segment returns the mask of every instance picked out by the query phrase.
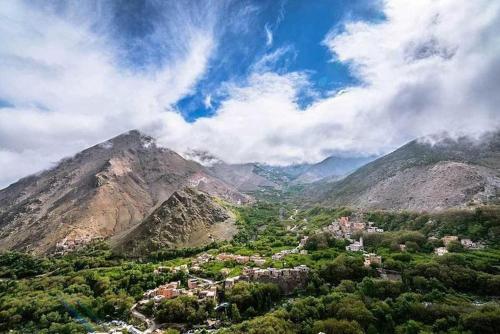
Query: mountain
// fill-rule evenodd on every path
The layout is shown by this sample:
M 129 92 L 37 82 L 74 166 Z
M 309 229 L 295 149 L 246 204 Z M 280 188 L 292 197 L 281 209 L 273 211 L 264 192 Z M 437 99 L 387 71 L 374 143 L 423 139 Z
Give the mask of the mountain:
M 239 191 L 252 193 L 263 188 L 271 188 L 280 189 L 304 171 L 310 165 L 272 166 L 255 162 L 243 163 L 227 163 L 209 152 L 201 150 L 191 150 L 183 153 L 183 156 L 187 159 L 198 162 L 206 167 L 217 177 L 238 189 Z
M 227 163 L 209 152 L 201 150 L 190 150 L 182 154 L 187 159 L 197 162 L 209 169 L 213 175 L 231 185 L 240 191 L 250 193 L 258 190 L 264 187 L 280 188 L 282 186 L 281 182 L 276 182 L 264 175 L 260 175 L 258 171 L 260 168 L 258 163 L 249 163 L 233 164 Z
M 402 209 L 418 211 L 441 209 L 494 202 L 498 200 L 500 185 L 500 132 L 487 134 L 478 141 L 463 137 L 456 140 L 448 138 L 441 139 L 434 143 L 424 140 L 414 140 L 393 152 L 362 167 L 342 180 L 329 184 L 318 182 L 310 186 L 302 196 L 312 203 L 334 206 L 351 206 L 361 208 L 394 209 Z
M 243 192 L 254 192 L 262 188 L 267 188 L 282 189 L 288 185 L 294 185 L 311 183 L 323 179 L 328 179 L 330 182 L 341 178 L 365 164 L 375 159 L 375 156 L 367 157 L 356 157 L 348 158 L 331 156 L 317 163 L 309 164 L 311 163 L 294 164 L 283 166 L 278 166 L 259 163 L 253 163 L 231 164 L 225 162 L 206 151 L 192 150 L 183 154 L 186 158 L 200 163 L 210 169 L 214 175 Z
M 207 168 L 195 162 L 187 160 L 171 150 L 156 145 L 154 139 L 134 130 L 82 151 L 71 158 L 65 159 L 53 168 L 23 179 L 0 191 L 0 249 L 31 250 L 37 252 L 49 252 L 58 243 L 74 244 L 98 237 L 105 238 L 130 229 L 142 221 L 149 213 L 178 190 L 190 186 L 230 202 L 237 203 L 249 201 L 249 197 L 240 193 L 230 185 L 214 176 Z
M 374 160 L 375 156 L 365 157 L 357 157 L 347 158 L 331 156 L 322 161 L 310 166 L 296 177 L 293 181 L 294 184 L 299 184 L 310 183 L 327 178 L 331 180 L 342 178 L 360 167 Z
M 116 242 L 115 251 L 124 252 L 131 255 L 143 255 L 149 252 L 164 248 L 179 247 L 194 247 L 204 245 L 214 241 L 231 239 L 237 232 L 233 215 L 213 198 L 206 194 L 190 188 L 185 188 L 174 193 L 147 217 L 144 221 Z
M 240 191 L 245 192 L 251 192 L 256 191 L 263 187 L 280 188 L 283 184 L 277 180 L 273 180 L 265 175 L 258 174 L 260 168 L 258 164 L 251 163 L 243 164 L 230 164 L 219 162 L 214 164 L 209 168 L 215 176 L 233 186 Z

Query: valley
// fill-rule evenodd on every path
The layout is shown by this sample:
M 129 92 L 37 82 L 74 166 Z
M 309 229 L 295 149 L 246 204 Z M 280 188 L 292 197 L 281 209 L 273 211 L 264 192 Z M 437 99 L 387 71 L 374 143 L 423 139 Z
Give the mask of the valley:
M 494 333 L 500 320 L 500 207 L 498 203 L 498 136 L 490 137 L 487 151 L 462 142 L 443 143 L 441 147 L 414 142 L 340 177 L 338 168 L 347 168 L 344 161 L 320 180 L 311 180 L 314 169 L 325 175 L 325 165 L 332 166 L 332 162 L 284 168 L 256 164 L 230 165 L 213 158 L 187 160 L 174 152 L 158 146 L 152 138 L 133 130 L 61 162 L 54 169 L 23 179 L 0 192 L 0 279 L 0 332 L 17 333 L 251 333 Z
M 228 333 L 265 333 L 269 332 L 312 333 L 331 328 L 347 333 L 380 332 L 403 332 L 411 328 L 422 330 L 454 330 L 486 333 L 484 322 L 495 322 L 500 311 L 497 298 L 500 285 L 498 266 L 500 262 L 499 235 L 500 207 L 492 206 L 471 210 L 458 210 L 431 214 L 379 211 L 361 213 L 344 208 L 339 209 L 321 208 L 300 209 L 278 202 L 259 202 L 236 209 L 239 232 L 231 241 L 222 241 L 195 248 L 168 249 L 148 252 L 140 259 L 131 259 L 110 249 L 105 241 L 96 241 L 67 254 L 47 257 L 34 256 L 20 253 L 5 253 L 0 256 L 0 271 L 2 290 L 0 297 L 2 330 L 10 329 L 12 333 L 78 333 L 82 332 L 111 333 L 113 328 L 123 328 L 121 332 L 138 333 L 189 333 L 206 330 Z M 472 239 L 482 246 L 474 248 L 449 236 L 456 236 L 458 240 Z M 363 238 L 362 247 L 356 249 L 347 247 L 358 238 Z M 436 254 L 435 250 L 446 245 L 447 254 Z M 294 269 L 299 274 L 302 269 L 305 276 L 294 276 Z M 286 219 L 279 219 L 283 209 Z
M 312 0 L 3 0 L 0 9 L 0 334 L 500 334 L 500 1 L 476 0 Z

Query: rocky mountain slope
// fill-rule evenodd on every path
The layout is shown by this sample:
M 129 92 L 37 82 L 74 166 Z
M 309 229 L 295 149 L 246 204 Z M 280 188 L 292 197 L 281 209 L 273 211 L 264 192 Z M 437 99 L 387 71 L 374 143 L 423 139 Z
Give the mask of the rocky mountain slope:
M 488 203 L 497 201 L 500 190 L 500 133 L 493 133 L 485 136 L 479 140 L 461 138 L 457 140 L 443 139 L 433 144 L 420 140 L 413 141 L 393 152 L 362 167 L 342 180 L 331 184 L 317 183 L 311 186 L 303 195 L 309 201 L 331 206 L 340 206 L 344 205 L 362 208 L 395 209 L 403 209 L 419 211 L 428 210 L 438 210 L 446 208 Z
M 349 174 L 358 168 L 374 160 L 375 156 L 365 157 L 355 157 L 349 158 L 330 156 L 322 161 L 310 166 L 293 180 L 293 184 L 298 184 L 311 183 L 323 179 L 328 179 L 332 181 L 336 179 L 339 179 Z
M 53 250 L 58 242 L 62 248 L 65 243 L 71 245 L 84 242 L 97 237 L 108 237 L 129 229 L 141 222 L 152 210 L 171 196 L 174 192 L 187 186 L 191 186 L 233 203 L 247 202 L 249 197 L 240 193 L 231 186 L 216 177 L 202 165 L 185 159 L 173 151 L 157 146 L 153 139 L 136 131 L 131 131 L 85 150 L 71 158 L 63 160 L 54 168 L 23 179 L 0 191 L 0 250 L 11 249 L 45 252 Z
M 115 251 L 138 256 L 164 248 L 179 247 L 192 247 L 204 245 L 214 241 L 231 239 L 237 231 L 232 214 L 209 195 L 190 188 L 186 188 L 175 192 L 139 225 L 122 237 L 117 237 Z

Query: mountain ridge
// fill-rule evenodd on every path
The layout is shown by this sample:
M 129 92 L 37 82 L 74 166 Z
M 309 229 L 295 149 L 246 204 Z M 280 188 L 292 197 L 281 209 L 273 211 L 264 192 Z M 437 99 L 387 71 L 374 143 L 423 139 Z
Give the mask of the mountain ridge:
M 392 152 L 362 167 L 342 180 L 326 185 L 319 182 L 311 186 L 306 192 L 306 196 L 310 196 L 312 201 L 331 206 L 340 206 L 345 205 L 362 208 L 393 209 L 400 209 L 420 211 L 427 210 L 438 210 L 451 207 L 462 207 L 468 204 L 477 204 L 486 203 L 497 198 L 500 187 L 500 132 L 485 135 L 479 142 L 463 137 L 456 140 L 446 138 L 432 145 L 420 139 L 412 141 Z
M 152 251 L 168 248 L 183 247 L 193 247 L 205 245 L 211 242 L 230 239 L 238 231 L 234 223 L 234 215 L 211 197 L 207 194 L 188 187 L 176 191 L 147 217 L 131 231 L 120 237 L 116 238 L 114 250 L 121 253 L 125 252 L 133 256 L 142 256 Z
M 243 203 L 252 199 L 248 196 L 240 193 L 230 185 L 212 175 L 209 170 L 195 162 L 186 160 L 172 150 L 157 146 L 153 138 L 133 130 L 102 143 L 93 146 L 69 158 L 63 160 L 53 168 L 21 180 L 0 191 L 0 249 L 30 250 L 43 253 L 53 249 L 58 241 L 67 238 L 74 240 L 102 237 L 107 237 L 128 229 L 137 224 L 159 204 L 165 200 L 175 191 L 186 186 L 191 186 L 234 203 Z

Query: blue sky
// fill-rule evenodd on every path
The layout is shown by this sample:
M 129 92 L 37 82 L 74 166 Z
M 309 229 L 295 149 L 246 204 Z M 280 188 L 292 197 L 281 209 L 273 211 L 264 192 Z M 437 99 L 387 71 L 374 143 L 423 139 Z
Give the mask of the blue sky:
M 294 1 L 230 0 L 197 1 L 129 0 L 50 0 L 42 2 L 16 0 L 0 2 L 0 162 L 0 187 L 28 174 L 53 166 L 60 159 L 131 129 L 139 129 L 156 137 L 159 144 L 183 153 L 190 150 L 205 150 L 231 163 L 256 162 L 282 165 L 305 162 L 317 162 L 331 155 L 362 156 L 386 153 L 415 138 L 446 133 L 453 138 L 462 135 L 478 136 L 499 126 L 500 54 L 500 2 L 484 0 L 421 0 L 417 1 L 381 0 Z
M 213 28 L 218 40 L 215 49 L 208 62 L 206 70 L 199 79 L 192 91 L 175 103 L 175 107 L 181 112 L 185 119 L 191 122 L 200 117 L 211 116 L 226 97 L 223 86 L 228 83 L 243 83 L 261 59 L 267 55 L 279 53 L 280 57 L 267 64 L 265 69 L 280 73 L 301 71 L 308 74 L 314 95 L 304 92 L 299 96 L 299 104 L 305 108 L 314 98 L 323 97 L 348 86 L 359 84 L 358 80 L 351 75 L 347 64 L 335 61 L 329 49 L 322 41 L 331 30 L 342 32 L 342 23 L 348 20 L 359 20 L 371 22 L 380 21 L 384 19 L 380 1 L 353 0 L 281 1 L 272 1 L 241 1 L 229 2 L 224 5 L 217 23 Z M 146 71 L 163 66 L 171 56 L 172 50 L 155 36 L 156 28 L 165 18 L 161 13 L 175 11 L 175 4 L 167 2 L 152 2 L 135 0 L 112 2 L 112 38 L 122 50 L 119 55 L 121 64 L 138 71 Z M 203 26 L 203 13 L 199 18 L 197 12 L 205 10 L 202 8 L 192 9 L 194 24 Z M 199 3 L 189 2 L 189 6 L 198 7 Z M 238 17 L 233 23 L 232 16 Z
M 265 55 L 285 49 L 284 54 L 268 68 L 279 73 L 299 71 L 308 72 L 314 93 L 324 96 L 348 86 L 358 84 L 357 80 L 350 73 L 347 65 L 333 60 L 331 52 L 322 42 L 330 29 L 342 29 L 341 24 L 346 18 L 373 21 L 382 20 L 383 16 L 375 1 L 325 1 L 273 1 L 261 2 L 263 5 L 252 13 L 252 29 L 240 31 L 225 30 L 220 43 L 207 71 L 196 87 L 196 91 L 178 102 L 177 106 L 186 118 L 191 121 L 199 117 L 210 115 L 224 96 L 220 91 L 221 83 L 229 81 L 244 81 L 251 71 L 253 66 Z M 312 96 L 301 94 L 299 102 L 303 107 L 311 102 Z M 210 94 L 212 108 L 207 108 L 204 102 Z

